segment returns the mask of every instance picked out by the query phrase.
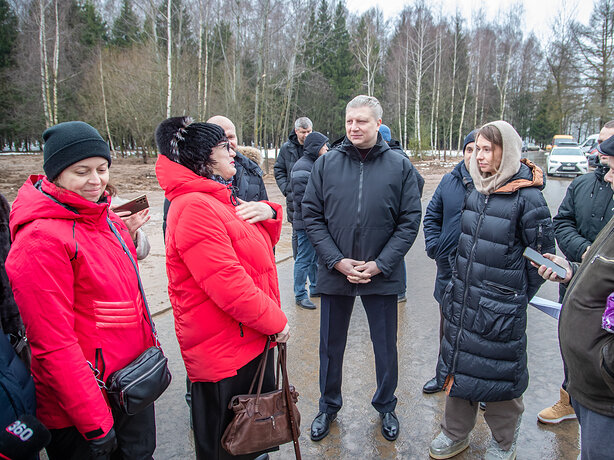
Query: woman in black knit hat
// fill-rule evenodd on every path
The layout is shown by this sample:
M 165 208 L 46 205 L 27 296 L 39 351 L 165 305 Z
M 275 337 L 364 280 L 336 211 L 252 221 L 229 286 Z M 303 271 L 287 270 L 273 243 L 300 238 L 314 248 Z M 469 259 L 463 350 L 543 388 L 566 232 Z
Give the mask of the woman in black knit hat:
M 57 124 L 44 132 L 44 175 L 32 175 L 19 191 L 11 212 L 10 226 L 13 243 L 5 265 L 25 326 L 32 353 L 32 371 L 36 386 L 37 416 L 51 432 L 53 438 L 46 450 L 50 459 L 151 459 L 156 445 L 155 417 L 153 404 L 134 416 L 111 411 L 104 389 L 98 386 L 113 372 L 126 366 L 155 342 L 145 311 L 145 299 L 140 288 L 133 233 L 109 207 L 109 170 L 111 159 L 109 148 L 96 129 L 84 122 L 73 121 Z
M 235 155 L 221 127 L 207 123 L 193 123 L 188 116 L 166 119 L 157 127 L 156 140 L 160 154 L 156 166 L 157 178 L 171 204 L 167 218 L 166 241 L 166 258 L 170 300 L 174 311 L 176 333 L 192 389 L 192 415 L 197 458 L 210 460 L 230 458 L 253 459 L 263 452 L 233 458 L 221 447 L 221 437 L 234 414 L 227 406 L 233 396 L 248 393 L 268 336 L 275 335 L 278 342 L 286 341 L 289 336 L 288 322 L 281 308 L 273 246 L 279 239 L 282 222 L 282 206 L 268 202 L 245 202 L 235 197 L 231 182 L 236 170 L 234 166 Z M 268 361 L 262 392 L 274 389 L 273 359 Z

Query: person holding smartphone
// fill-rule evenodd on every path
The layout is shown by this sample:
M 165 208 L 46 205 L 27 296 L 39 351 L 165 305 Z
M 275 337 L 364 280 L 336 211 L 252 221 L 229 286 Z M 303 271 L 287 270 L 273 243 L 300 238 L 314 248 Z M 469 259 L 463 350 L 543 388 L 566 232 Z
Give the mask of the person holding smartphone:
M 522 396 L 528 385 L 526 322 L 528 300 L 533 297 L 544 280 L 523 254 L 527 246 L 541 252 L 554 252 L 555 245 L 549 209 L 541 191 L 544 185 L 542 169 L 525 159 L 521 159 L 521 138 L 510 124 L 503 120 L 485 124 L 476 135 L 476 149 L 469 162 L 469 171 L 475 187 L 467 193 L 460 221 L 460 235 L 451 279 L 444 291 L 441 304 L 444 321 L 444 329 L 437 369 L 437 380 L 447 393 L 440 434 L 431 442 L 429 453 L 433 458 L 442 459 L 455 456 L 469 446 L 469 435 L 475 424 L 480 400 L 486 403 L 484 417 L 492 432 L 492 438 L 484 458 L 488 460 L 515 459 L 517 437 L 524 408 Z
M 614 458 L 611 446 L 607 441 L 611 439 L 614 428 L 614 335 L 604 328 L 603 320 L 609 296 L 614 290 L 614 219 L 611 219 L 593 241 L 581 262 L 570 262 L 562 257 L 547 253 L 543 255 L 566 269 L 566 276 L 562 278 L 554 273 L 551 268 L 541 265 L 537 271 L 542 277 L 568 286 L 563 302 L 559 319 L 559 338 L 562 357 L 565 365 L 567 381 L 566 389 L 581 428 L 581 460 L 597 460 Z M 614 190 L 614 135 L 598 145 L 599 153 L 606 156 L 604 160 L 609 168 L 604 178 Z
M 32 371 L 36 387 L 37 417 L 51 431 L 52 439 L 46 450 L 50 459 L 130 459 L 151 459 L 156 446 L 156 433 L 154 404 L 134 416 L 112 412 L 104 389 L 100 385 L 115 371 L 123 368 L 154 343 L 151 327 L 145 317 L 145 300 L 140 291 L 134 244 L 136 225 L 130 229 L 109 207 L 112 187 L 109 183 L 110 153 L 108 145 L 95 128 L 81 121 L 69 121 L 50 127 L 43 134 L 44 175 L 31 175 L 19 191 L 10 216 L 10 227 L 13 243 L 5 266 L 26 330 L 32 353 Z

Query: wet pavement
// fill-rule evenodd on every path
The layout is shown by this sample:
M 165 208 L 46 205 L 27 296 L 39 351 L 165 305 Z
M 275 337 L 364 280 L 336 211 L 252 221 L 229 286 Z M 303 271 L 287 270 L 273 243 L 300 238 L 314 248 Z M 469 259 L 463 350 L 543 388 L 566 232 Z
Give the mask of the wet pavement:
M 397 442 L 388 442 L 381 436 L 379 415 L 370 404 L 375 388 L 374 360 L 366 316 L 358 298 L 353 313 L 345 356 L 343 389 L 344 405 L 332 427 L 329 436 L 316 444 L 309 439 L 309 427 L 318 407 L 318 368 L 319 310 L 309 311 L 295 306 L 292 285 L 292 259 L 277 264 L 283 307 L 291 326 L 291 338 L 288 345 L 290 379 L 300 393 L 298 406 L 302 416 L 300 444 L 304 459 L 427 459 L 429 442 L 437 435 L 444 406 L 444 394 L 424 395 L 421 391 L 422 385 L 434 375 L 438 346 L 439 311 L 432 294 L 435 276 L 435 264 L 425 254 L 422 228 L 406 258 L 408 285 L 407 302 L 399 304 L 399 327 L 398 331 L 399 375 L 397 414 L 402 427 Z M 559 425 L 547 426 L 537 422 L 536 416 L 539 411 L 557 401 L 563 374 L 558 342 L 556 320 L 529 306 L 527 327 L 530 381 L 524 396 L 525 409 L 518 442 L 518 458 L 575 460 L 578 455 L 578 425 L 576 421 L 566 421 Z M 188 408 L 184 401 L 185 385 L 185 371 L 175 336 L 172 313 L 158 305 L 156 323 L 173 375 L 173 383 L 156 404 L 158 440 L 156 459 L 194 459 L 193 437 L 189 425 Z M 490 439 L 490 432 L 480 413 L 467 450 L 455 458 L 462 460 L 482 458 Z M 558 178 L 548 178 L 545 196 L 554 215 L 571 180 Z M 554 300 L 558 299 L 558 287 L 553 283 L 546 283 L 537 295 Z M 271 459 L 290 459 L 294 457 L 291 443 L 281 447 L 280 452 L 271 454 Z M 536 153 L 531 156 L 544 168 L 545 155 Z M 425 196 L 422 203 L 424 209 L 431 196 Z M 164 260 L 154 259 L 150 263 L 160 264 Z M 319 299 L 313 300 L 319 307 Z

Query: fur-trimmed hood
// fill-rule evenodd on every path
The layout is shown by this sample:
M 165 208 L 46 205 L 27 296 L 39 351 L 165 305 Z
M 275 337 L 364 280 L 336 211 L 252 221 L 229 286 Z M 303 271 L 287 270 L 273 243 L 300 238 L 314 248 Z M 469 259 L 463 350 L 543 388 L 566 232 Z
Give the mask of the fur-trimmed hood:
M 256 148 L 249 146 L 238 146 L 236 150 L 243 155 L 254 162 L 259 166 L 262 166 L 263 160 L 263 156 L 260 150 Z

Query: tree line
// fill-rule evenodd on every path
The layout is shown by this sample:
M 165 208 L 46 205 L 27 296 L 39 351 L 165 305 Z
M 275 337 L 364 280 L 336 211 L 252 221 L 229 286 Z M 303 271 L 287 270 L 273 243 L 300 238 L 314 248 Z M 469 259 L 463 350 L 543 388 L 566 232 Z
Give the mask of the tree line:
M 384 105 L 384 121 L 405 147 L 418 155 L 427 150 L 458 150 L 466 133 L 484 122 L 502 118 L 514 125 L 522 137 L 545 145 L 555 133 L 568 133 L 580 138 L 597 131 L 612 116 L 613 102 L 611 97 L 614 41 L 614 0 L 594 0 L 589 25 L 579 23 L 564 9 L 552 18 L 542 18 L 550 34 L 544 42 L 522 28 L 524 11 L 519 3 L 509 6 L 490 21 L 483 10 L 474 11 L 470 23 L 459 14 L 446 15 L 426 0 L 413 0 L 397 16 L 386 21 L 381 11 L 373 8 L 360 15 L 347 11 L 344 1 L 320 0 L 53 0 L 0 0 L 0 143 L 4 149 L 19 150 L 37 149 L 43 129 L 61 121 L 80 119 L 95 125 L 118 154 L 136 150 L 145 158 L 155 153 L 153 133 L 158 123 L 168 116 L 189 115 L 200 120 L 222 113 L 235 122 L 240 143 L 275 149 L 285 141 L 297 116 L 310 116 L 316 129 L 335 139 L 344 134 L 344 106 L 355 94 L 375 95 Z

